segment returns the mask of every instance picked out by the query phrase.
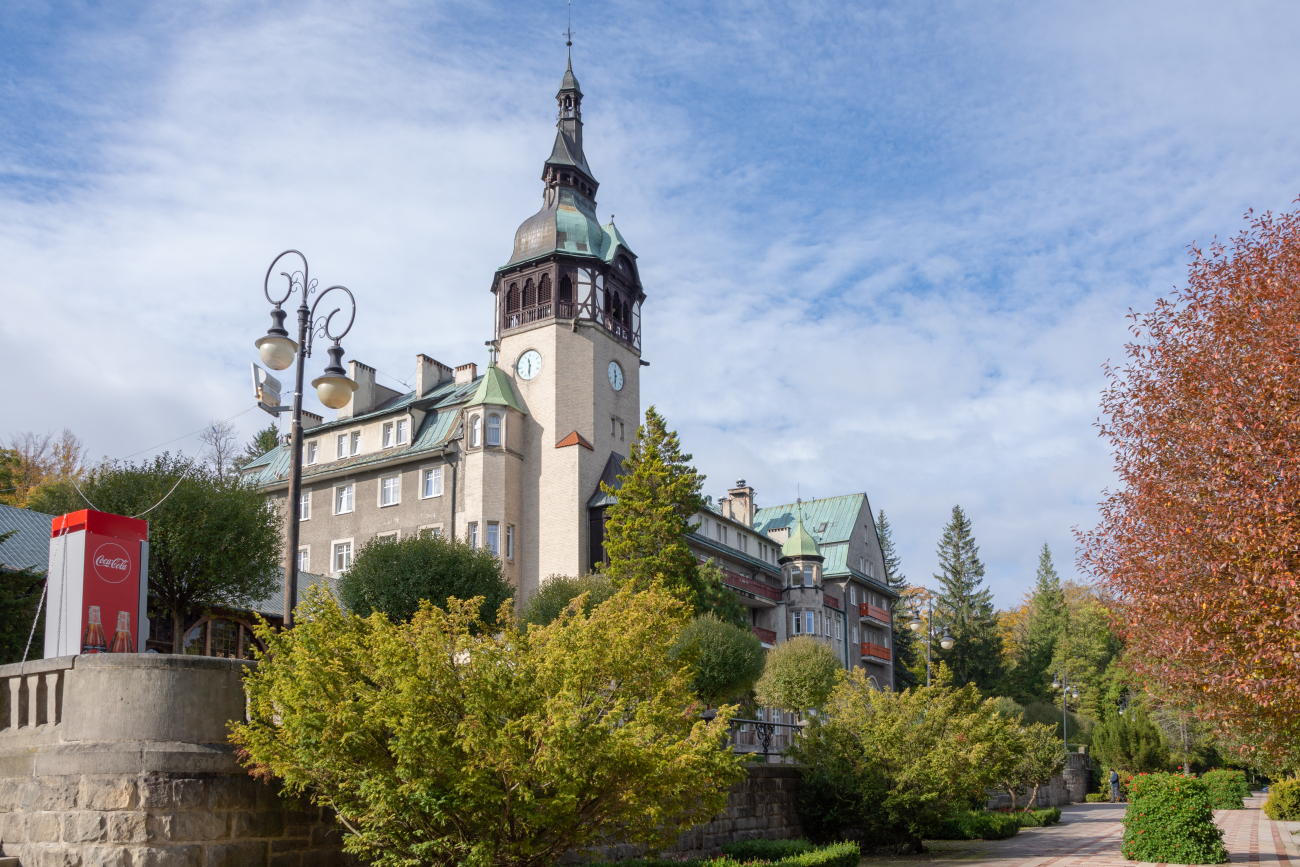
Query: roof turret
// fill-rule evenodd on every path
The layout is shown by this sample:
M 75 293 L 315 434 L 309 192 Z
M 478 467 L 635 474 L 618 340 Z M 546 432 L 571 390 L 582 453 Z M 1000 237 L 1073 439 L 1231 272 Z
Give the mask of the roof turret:
M 811 557 L 822 558 L 819 546 L 814 536 L 805 529 L 802 520 L 801 509 L 797 515 L 795 525 L 781 549 L 781 559 L 807 558 Z
M 510 407 L 526 415 L 526 411 L 520 406 L 514 394 L 510 379 L 501 368 L 492 362 L 480 381 L 477 389 L 465 405 L 466 408 L 481 405 L 494 405 Z

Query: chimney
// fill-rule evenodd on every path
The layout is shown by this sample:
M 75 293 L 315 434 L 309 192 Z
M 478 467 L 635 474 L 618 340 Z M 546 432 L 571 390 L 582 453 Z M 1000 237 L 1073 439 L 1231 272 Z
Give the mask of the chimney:
M 348 404 L 338 410 L 338 419 L 352 418 L 366 414 L 375 406 L 377 393 L 376 384 L 376 370 L 358 361 L 350 360 L 348 364 L 350 378 L 358 384 L 358 388 L 353 392 L 352 397 Z
M 318 426 L 323 423 L 323 416 L 311 412 L 304 409 L 302 412 L 302 423 L 304 431 Z
M 477 363 L 470 363 L 459 366 L 455 368 L 455 384 L 462 385 L 474 381 L 477 377 Z
M 453 369 L 423 354 L 417 354 L 415 393 L 418 400 L 436 386 L 452 378 L 454 374 Z
M 754 503 L 754 489 L 746 485 L 745 479 L 741 479 L 736 482 L 736 486 L 728 491 L 729 496 L 730 518 L 752 528 L 755 510 Z

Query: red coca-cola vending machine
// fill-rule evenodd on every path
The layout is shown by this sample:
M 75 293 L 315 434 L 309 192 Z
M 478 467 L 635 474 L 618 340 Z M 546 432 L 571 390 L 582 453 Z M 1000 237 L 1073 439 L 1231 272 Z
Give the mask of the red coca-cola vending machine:
M 147 603 L 148 522 L 93 510 L 83 510 L 55 518 L 52 522 L 45 629 L 45 658 L 88 653 L 119 652 L 142 652 L 148 636 Z

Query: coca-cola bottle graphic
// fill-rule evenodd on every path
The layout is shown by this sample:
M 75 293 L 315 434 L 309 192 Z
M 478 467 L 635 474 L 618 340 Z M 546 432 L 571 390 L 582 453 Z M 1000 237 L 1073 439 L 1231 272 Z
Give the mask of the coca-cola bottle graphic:
M 117 624 L 114 641 L 110 653 L 124 653 L 133 652 L 133 648 L 130 631 L 130 616 L 128 612 L 118 611 Z
M 108 647 L 101 620 L 100 606 L 91 605 L 88 611 L 88 625 L 83 639 L 82 654 L 108 652 Z

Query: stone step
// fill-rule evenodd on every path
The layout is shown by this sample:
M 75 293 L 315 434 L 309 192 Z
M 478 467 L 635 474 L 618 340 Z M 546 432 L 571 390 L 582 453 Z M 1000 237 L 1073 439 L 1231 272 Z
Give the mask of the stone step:
M 19 859 L 15 856 L 0 856 L 0 867 L 20 867 Z

